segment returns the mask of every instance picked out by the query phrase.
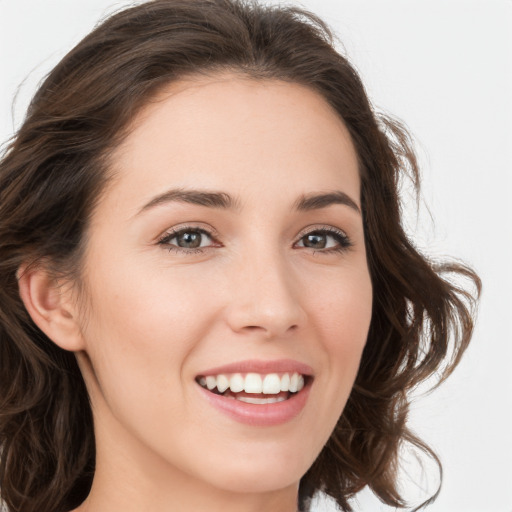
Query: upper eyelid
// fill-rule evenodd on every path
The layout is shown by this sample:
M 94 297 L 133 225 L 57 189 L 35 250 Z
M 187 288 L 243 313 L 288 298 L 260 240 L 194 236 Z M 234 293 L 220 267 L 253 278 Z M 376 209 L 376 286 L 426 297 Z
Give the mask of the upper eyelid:
M 158 236 L 158 241 L 174 237 L 178 235 L 183 232 L 192 231 L 198 231 L 207 235 L 213 239 L 218 237 L 218 232 L 214 228 L 210 227 L 203 227 L 200 225 L 183 225 L 185 226 L 174 227 L 167 230 Z
M 299 239 L 306 235 L 311 233 L 318 232 L 330 232 L 348 237 L 346 231 L 340 228 L 334 226 L 326 225 L 312 225 L 314 226 L 309 226 L 301 230 L 297 236 Z
M 159 242 L 166 240 L 170 240 L 179 235 L 180 233 L 190 231 L 197 231 L 207 235 L 214 241 L 218 241 L 218 233 L 214 228 L 210 227 L 206 228 L 199 225 L 184 225 L 176 228 L 172 228 L 165 232 L 157 238 Z M 349 238 L 345 231 L 337 227 L 329 225 L 323 225 L 311 225 L 304 228 L 296 235 L 296 241 L 300 240 L 306 235 L 317 232 L 330 232 L 344 237 Z M 206 249 L 207 247 L 202 248 Z
M 162 233 L 161 237 L 174 234 L 175 235 L 188 230 L 195 231 L 193 230 L 204 232 L 210 235 L 218 236 L 218 232 L 212 227 L 204 227 L 200 225 L 185 225 L 171 228 Z M 314 224 L 306 227 L 300 230 L 296 236 L 300 237 L 311 232 L 320 231 L 329 231 L 338 232 L 342 233 L 346 235 L 345 230 L 331 225 Z

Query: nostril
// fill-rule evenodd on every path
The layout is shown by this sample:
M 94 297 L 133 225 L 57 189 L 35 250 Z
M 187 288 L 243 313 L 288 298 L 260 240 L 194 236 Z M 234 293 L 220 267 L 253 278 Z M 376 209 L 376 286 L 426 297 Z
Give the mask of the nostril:
M 249 325 L 242 328 L 242 330 L 252 332 L 256 332 L 260 331 L 264 332 L 267 338 L 276 337 L 298 329 L 298 325 L 295 324 L 288 327 L 289 328 L 284 328 L 282 332 L 277 327 L 273 328 L 269 325 L 268 327 L 255 325 Z

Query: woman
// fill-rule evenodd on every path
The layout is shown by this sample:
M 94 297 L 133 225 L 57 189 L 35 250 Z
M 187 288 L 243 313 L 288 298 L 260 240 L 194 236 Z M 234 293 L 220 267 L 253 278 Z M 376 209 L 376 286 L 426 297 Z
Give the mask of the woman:
M 347 60 L 333 49 L 330 31 L 321 20 L 298 9 L 264 7 L 241 2 L 158 0 L 115 14 L 76 46 L 50 74 L 32 101 L 27 118 L 2 160 L 0 179 L 0 297 L 2 496 L 9 510 L 37 511 L 170 510 L 277 511 L 307 510 L 310 498 L 320 489 L 333 497 L 343 510 L 350 510 L 349 498 L 366 485 L 389 505 L 404 505 L 397 483 L 398 449 L 405 440 L 433 453 L 407 430 L 408 391 L 440 371 L 447 377 L 466 349 L 472 332 L 472 295 L 452 284 L 444 274 L 461 274 L 479 282 L 469 268 L 451 264 L 435 265 L 416 251 L 401 228 L 397 186 L 407 172 L 417 182 L 416 160 L 403 127 L 373 112 L 357 75 Z

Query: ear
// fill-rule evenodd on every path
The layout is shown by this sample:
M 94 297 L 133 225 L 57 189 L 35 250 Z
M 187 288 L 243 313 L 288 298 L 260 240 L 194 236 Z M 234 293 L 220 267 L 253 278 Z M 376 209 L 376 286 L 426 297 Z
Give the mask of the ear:
M 72 296 L 70 283 L 63 283 L 52 277 L 44 267 L 29 268 L 21 266 L 18 272 L 18 283 L 20 296 L 29 314 L 34 322 L 53 342 L 64 350 L 73 351 L 83 350 L 84 346 L 78 319 L 78 308 Z

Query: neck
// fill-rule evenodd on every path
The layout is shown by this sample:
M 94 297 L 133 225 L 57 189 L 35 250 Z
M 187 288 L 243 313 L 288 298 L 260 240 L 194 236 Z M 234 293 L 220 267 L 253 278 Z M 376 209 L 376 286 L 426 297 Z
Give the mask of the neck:
M 125 512 L 137 512 L 141 510 L 152 510 L 152 512 L 172 512 L 176 510 L 183 512 L 195 512 L 199 510 L 208 510 L 208 512 L 260 512 L 264 510 L 271 510 L 275 512 L 297 512 L 297 496 L 296 489 L 292 489 L 285 495 L 281 492 L 252 494 L 208 492 L 203 489 L 199 492 L 182 493 L 173 488 L 171 492 L 159 493 L 158 495 L 146 496 L 142 493 L 120 487 L 110 487 L 108 494 L 95 485 L 86 501 L 73 512 L 105 512 L 113 510 L 121 510 Z
M 147 476 L 140 479 L 135 485 L 130 479 L 118 478 L 104 478 L 100 472 L 95 477 L 91 491 L 87 499 L 75 512 L 105 512 L 113 510 L 121 510 L 125 512 L 138 512 L 142 510 L 150 510 L 154 512 L 172 512 L 178 510 L 182 512 L 195 512 L 199 510 L 204 510 L 210 512 L 260 512 L 264 510 L 270 510 L 274 512 L 297 512 L 297 504 L 298 486 L 294 485 L 287 488 L 274 491 L 254 493 L 233 492 L 217 489 L 207 485 L 181 479 L 169 481 L 167 486 L 157 482 L 148 482 Z
M 154 512 L 195 512 L 199 510 L 211 512 L 260 512 L 265 509 L 274 512 L 297 512 L 298 481 L 280 489 L 256 489 L 252 488 L 240 489 L 228 482 L 224 485 L 215 485 L 188 473 L 164 460 L 145 446 L 133 442 L 133 438 L 125 432 L 118 430 L 114 437 L 100 426 L 96 425 L 96 469 L 91 491 L 87 499 L 75 512 L 105 512 L 115 510 L 126 512 L 138 512 L 142 510 L 150 510 Z M 217 468 L 210 468 L 213 476 Z

